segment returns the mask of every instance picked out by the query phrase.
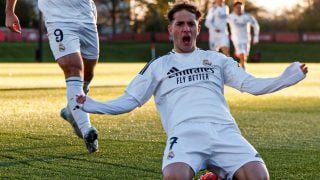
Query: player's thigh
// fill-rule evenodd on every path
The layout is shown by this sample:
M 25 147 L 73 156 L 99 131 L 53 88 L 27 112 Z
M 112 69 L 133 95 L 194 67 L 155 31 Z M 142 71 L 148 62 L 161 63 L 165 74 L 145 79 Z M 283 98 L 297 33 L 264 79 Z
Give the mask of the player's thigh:
M 188 165 L 192 169 L 195 174 L 200 170 L 205 168 L 206 165 L 205 162 L 210 156 L 211 152 L 211 134 L 210 129 L 208 125 L 206 125 L 210 123 L 197 123 L 185 122 L 180 124 L 174 128 L 173 133 L 169 133 L 166 146 L 163 157 L 163 161 L 162 168 L 163 170 L 175 163 L 183 163 Z
M 236 171 L 234 175 L 234 179 L 239 180 L 267 180 L 269 179 L 269 175 L 266 167 L 264 163 L 255 161 L 247 163 L 246 164 Z
M 46 25 L 48 33 L 48 37 L 51 50 L 56 60 L 60 59 L 62 57 L 75 53 L 80 53 L 80 38 L 78 32 L 79 27 L 78 27 L 76 23 L 46 23 Z
M 215 51 L 219 51 L 220 47 L 220 40 L 219 35 L 215 32 L 211 34 L 209 41 L 210 49 Z
M 97 27 L 95 23 L 83 23 L 82 26 L 83 26 L 79 32 L 80 40 L 80 48 L 84 66 L 84 80 L 87 81 L 91 81 L 94 75 L 94 70 L 99 58 L 99 41 Z
M 191 167 L 187 164 L 180 162 L 176 162 L 178 163 L 174 163 L 167 166 L 163 169 L 163 179 L 167 180 L 174 179 L 180 179 L 189 180 L 193 179 L 194 175 L 194 172 Z
M 97 61 L 99 57 L 99 40 L 97 28 L 96 24 L 92 23 L 84 23 L 83 22 L 81 30 L 79 30 L 80 44 L 80 49 L 82 57 L 87 60 L 93 60 Z
M 57 61 L 60 67 L 63 71 L 65 75 L 66 78 L 73 76 L 83 76 L 83 70 L 84 70 L 81 54 L 76 52 L 76 53 L 69 54 L 64 56 L 57 59 Z
M 230 43 L 228 35 L 224 33 L 220 33 L 219 36 L 218 40 L 217 40 L 220 47 L 225 47 L 229 48 L 230 47 Z
M 238 55 L 242 54 L 247 55 L 248 53 L 248 44 L 246 43 L 235 43 L 234 46 L 236 54 Z
M 253 146 L 242 136 L 240 131 L 236 124 L 218 124 L 214 126 L 217 133 L 213 150 L 213 154 L 210 158 L 209 164 L 222 179 L 232 179 L 235 172 L 246 164 L 250 162 L 261 162 L 263 165 L 264 163 L 262 159 L 259 154 Z

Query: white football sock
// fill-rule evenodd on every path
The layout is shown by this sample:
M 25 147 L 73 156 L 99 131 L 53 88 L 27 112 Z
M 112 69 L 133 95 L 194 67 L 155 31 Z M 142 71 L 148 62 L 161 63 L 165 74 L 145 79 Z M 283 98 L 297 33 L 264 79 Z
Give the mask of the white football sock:
M 91 126 L 89 117 L 88 113 L 85 112 L 78 108 L 76 108 L 77 104 L 76 99 L 76 95 L 84 94 L 83 89 L 83 82 L 81 77 L 74 76 L 66 79 L 67 93 L 67 100 L 69 108 L 71 111 L 72 115 L 78 126 L 83 135 L 84 136 L 87 131 Z

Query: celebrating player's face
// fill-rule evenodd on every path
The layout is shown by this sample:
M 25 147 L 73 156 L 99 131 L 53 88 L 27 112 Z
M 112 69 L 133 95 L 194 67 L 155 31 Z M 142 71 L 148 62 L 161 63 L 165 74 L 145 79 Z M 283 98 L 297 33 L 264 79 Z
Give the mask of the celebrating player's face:
M 244 6 L 242 4 L 238 4 L 234 6 L 234 11 L 236 14 L 241 15 L 244 9 Z
M 223 1 L 225 0 L 216 0 L 216 2 L 215 0 L 216 4 L 220 5 L 225 2 Z
M 196 43 L 196 39 L 199 32 L 200 27 L 195 15 L 195 14 L 189 12 L 185 10 L 177 11 L 174 15 L 174 19 L 170 25 L 169 23 L 168 30 L 173 39 L 174 43 L 174 50 L 179 53 L 186 53 L 191 52 L 195 49 Z

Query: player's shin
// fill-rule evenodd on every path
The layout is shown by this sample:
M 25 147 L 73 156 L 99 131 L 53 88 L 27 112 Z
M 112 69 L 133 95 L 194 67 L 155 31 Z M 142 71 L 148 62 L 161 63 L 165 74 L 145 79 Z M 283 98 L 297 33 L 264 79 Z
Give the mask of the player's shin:
M 68 105 L 71 111 L 72 115 L 76 122 L 82 134 L 83 136 L 91 126 L 88 113 L 86 113 L 80 109 L 78 107 L 77 109 L 76 95 L 83 94 L 84 94 L 83 89 L 83 82 L 81 77 L 73 76 L 75 77 L 70 77 L 66 79 L 67 93 L 67 97 Z

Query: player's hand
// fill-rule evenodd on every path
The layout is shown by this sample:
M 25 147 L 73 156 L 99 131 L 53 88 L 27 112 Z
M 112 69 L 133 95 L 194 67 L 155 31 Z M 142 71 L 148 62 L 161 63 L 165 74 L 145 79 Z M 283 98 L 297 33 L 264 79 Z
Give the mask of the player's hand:
M 301 64 L 300 67 L 303 73 L 306 74 L 308 73 L 308 68 L 305 64 Z
M 17 33 L 21 33 L 21 28 L 19 20 L 17 16 L 13 13 L 14 14 L 6 14 L 6 18 L 5 23 L 6 27 L 10 29 L 13 32 Z
M 82 104 L 84 104 L 86 100 L 86 96 L 84 95 L 77 95 L 76 99 L 77 103 Z
M 259 41 L 259 37 L 258 36 L 254 36 L 253 40 L 253 44 L 258 44 Z

